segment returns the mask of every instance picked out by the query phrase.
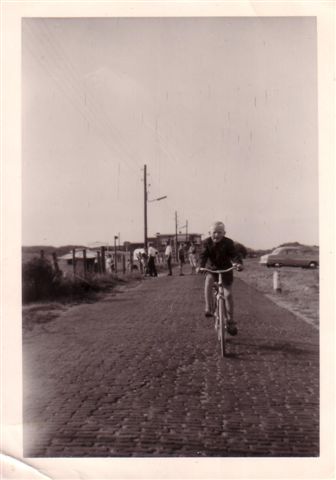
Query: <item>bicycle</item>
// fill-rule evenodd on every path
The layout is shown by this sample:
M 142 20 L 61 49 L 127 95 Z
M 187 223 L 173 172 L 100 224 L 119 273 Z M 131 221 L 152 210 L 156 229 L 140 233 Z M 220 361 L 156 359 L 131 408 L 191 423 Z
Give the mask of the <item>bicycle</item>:
M 222 274 L 233 270 L 237 266 L 233 265 L 231 267 L 225 270 L 212 270 L 205 268 L 200 268 L 200 271 L 205 271 L 214 274 L 218 274 L 218 282 L 214 283 L 213 300 L 215 323 L 215 328 L 217 332 L 218 339 L 221 345 L 221 351 L 222 357 L 225 357 L 227 353 L 227 348 L 226 346 L 228 334 L 228 318 L 227 311 L 224 294 L 224 287 L 223 283 Z

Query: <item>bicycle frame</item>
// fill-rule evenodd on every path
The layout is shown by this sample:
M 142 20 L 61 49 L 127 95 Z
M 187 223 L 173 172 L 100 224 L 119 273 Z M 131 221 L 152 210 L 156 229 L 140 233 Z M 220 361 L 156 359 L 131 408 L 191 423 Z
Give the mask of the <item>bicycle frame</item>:
M 219 278 L 216 287 L 217 289 L 215 297 L 215 307 L 214 311 L 215 321 L 215 327 L 221 346 L 221 353 L 223 357 L 226 355 L 227 324 L 227 312 L 224 293 L 223 276 L 222 278 L 222 274 L 228 272 L 234 269 L 234 265 L 228 269 L 224 270 L 211 270 L 206 268 L 202 268 L 199 270 L 208 272 L 214 274 L 218 274 Z

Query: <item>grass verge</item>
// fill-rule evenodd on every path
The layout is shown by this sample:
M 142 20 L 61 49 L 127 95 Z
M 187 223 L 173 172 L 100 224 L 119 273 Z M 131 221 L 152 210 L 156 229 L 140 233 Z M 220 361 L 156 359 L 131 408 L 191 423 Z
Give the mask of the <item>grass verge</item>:
M 308 318 L 313 324 L 317 326 L 319 322 L 319 269 L 307 269 L 292 267 L 283 267 L 278 270 L 281 289 L 281 293 L 278 293 L 273 290 L 273 275 L 276 270 L 273 268 L 268 268 L 259 264 L 259 259 L 246 259 L 244 262 L 244 271 L 240 273 L 236 276 L 241 279 L 261 292 L 270 296 L 275 301 L 279 301 L 294 313 L 298 313 Z

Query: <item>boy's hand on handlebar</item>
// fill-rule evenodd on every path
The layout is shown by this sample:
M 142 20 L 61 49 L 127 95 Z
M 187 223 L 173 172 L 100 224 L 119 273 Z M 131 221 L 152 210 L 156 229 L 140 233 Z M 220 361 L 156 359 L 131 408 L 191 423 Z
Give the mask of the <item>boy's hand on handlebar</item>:
M 199 274 L 204 274 L 207 272 L 203 270 L 202 267 L 197 267 L 196 269 L 196 273 Z
M 242 271 L 244 268 L 242 264 L 238 263 L 235 263 L 233 264 L 234 268 L 238 271 Z

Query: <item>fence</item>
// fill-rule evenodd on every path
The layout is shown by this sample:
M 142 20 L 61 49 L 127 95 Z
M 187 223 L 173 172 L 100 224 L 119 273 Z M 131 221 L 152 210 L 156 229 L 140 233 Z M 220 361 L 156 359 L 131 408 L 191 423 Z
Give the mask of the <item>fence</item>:
M 65 277 L 74 276 L 84 277 L 84 278 L 94 274 L 124 274 L 133 270 L 132 251 L 114 250 L 105 247 L 101 247 L 99 250 L 85 249 L 74 249 L 69 253 L 58 258 L 54 252 L 52 255 L 54 269 Z M 42 249 L 41 254 L 41 258 L 44 258 L 44 252 Z

